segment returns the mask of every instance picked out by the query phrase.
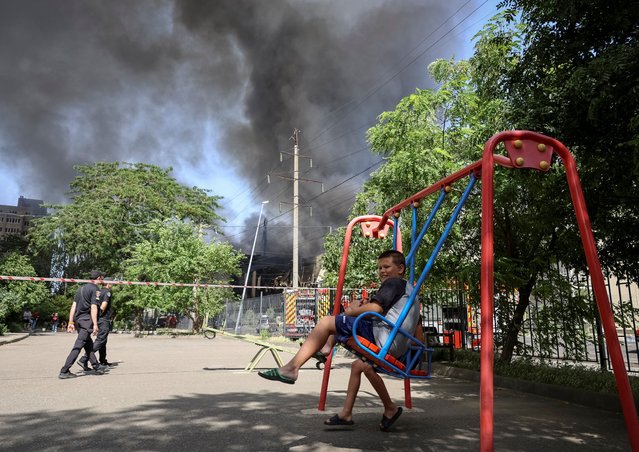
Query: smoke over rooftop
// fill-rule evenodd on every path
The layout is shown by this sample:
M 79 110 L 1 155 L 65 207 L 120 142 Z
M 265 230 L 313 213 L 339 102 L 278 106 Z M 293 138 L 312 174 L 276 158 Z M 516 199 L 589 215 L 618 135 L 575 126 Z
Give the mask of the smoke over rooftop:
M 342 183 L 341 187 L 322 195 L 318 183 L 300 183 L 301 204 L 313 205 L 313 217 L 302 207 L 302 253 L 316 253 L 329 226 L 342 226 L 355 194 L 379 158 L 368 153 L 363 135 L 382 111 L 392 109 L 401 97 L 426 84 L 426 65 L 437 57 L 450 57 L 459 44 L 452 35 L 404 70 L 407 55 L 421 43 L 430 44 L 465 17 L 461 12 L 427 42 L 422 39 L 452 16 L 464 2 L 367 0 L 337 1 L 312 0 L 120 1 L 75 0 L 51 1 L 0 2 L 0 157 L 0 170 L 5 169 L 26 196 L 64 203 L 74 164 L 101 161 L 141 161 L 174 168 L 179 181 L 221 193 L 224 180 L 211 180 L 205 187 L 188 178 L 203 180 L 223 167 L 240 182 L 223 201 L 229 228 L 224 230 L 231 239 L 250 251 L 258 215 L 245 216 L 244 211 L 257 212 L 261 200 L 271 200 L 264 214 L 269 219 L 267 252 L 291 254 L 290 212 L 279 216 L 278 202 L 292 202 L 292 183 L 276 175 L 293 175 L 288 153 L 280 164 L 280 151 L 292 152 L 292 130 L 300 128 L 300 154 L 313 158 L 313 170 L 304 157 L 299 165 L 303 177 L 323 182 L 327 189 Z M 282 204 L 282 211 L 289 211 L 291 204 Z M 266 184 L 266 175 L 271 173 L 271 184 Z

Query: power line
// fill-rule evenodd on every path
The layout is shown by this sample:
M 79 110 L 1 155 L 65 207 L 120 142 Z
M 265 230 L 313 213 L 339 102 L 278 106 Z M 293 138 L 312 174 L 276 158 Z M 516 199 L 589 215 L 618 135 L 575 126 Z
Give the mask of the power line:
M 337 188 L 345 183 L 349 181 L 380 164 L 385 161 L 382 159 L 377 162 L 371 165 L 365 169 L 359 172 L 343 181 L 320 194 L 314 197 L 309 199 L 309 203 L 310 202 L 327 193 Z
M 353 104 L 355 105 L 351 108 L 334 122 L 323 129 L 313 138 L 309 142 L 310 145 L 329 130 L 335 126 L 340 122 L 349 114 L 370 98 L 404 71 L 427 52 L 434 47 L 486 4 L 489 0 L 485 0 L 468 14 L 464 18 L 435 41 L 420 52 L 391 76 L 378 85 L 370 89 L 365 96 L 358 101 L 353 100 L 346 103 L 331 112 L 332 114 L 343 109 L 349 105 Z M 437 27 L 427 35 L 403 57 L 398 65 L 404 61 L 428 39 L 432 36 L 456 15 L 466 6 L 472 1 L 468 0 Z M 374 122 L 362 125 L 328 141 L 309 149 L 317 149 L 333 142 L 353 132 L 365 127 L 372 126 Z M 351 180 L 354 177 L 349 177 L 344 181 L 321 194 L 309 199 L 309 202 Z M 338 161 L 351 155 L 361 152 L 369 148 L 363 148 L 333 161 Z M 261 183 L 250 191 L 248 195 L 252 194 L 265 185 Z M 282 213 L 271 219 L 276 219 L 290 212 L 290 210 Z M 355 177 L 372 168 L 372 166 L 357 174 Z M 465 31 L 477 22 L 462 30 Z M 234 199 L 244 193 L 239 193 Z
M 333 123 L 318 133 L 314 138 L 309 141 L 310 144 L 336 125 L 345 117 L 352 112 L 394 79 L 410 66 L 418 59 L 437 44 L 446 36 L 454 30 L 488 2 L 488 0 L 486 0 L 467 15 L 457 24 L 445 33 L 433 43 L 427 47 L 399 70 L 390 77 L 377 86 L 372 88 L 361 100 L 355 102 L 355 105 Z M 458 12 L 470 2 L 469 0 L 443 22 L 432 32 L 427 35 L 418 45 L 417 48 L 427 39 L 458 13 Z M 403 58 L 400 62 L 407 58 L 414 49 Z

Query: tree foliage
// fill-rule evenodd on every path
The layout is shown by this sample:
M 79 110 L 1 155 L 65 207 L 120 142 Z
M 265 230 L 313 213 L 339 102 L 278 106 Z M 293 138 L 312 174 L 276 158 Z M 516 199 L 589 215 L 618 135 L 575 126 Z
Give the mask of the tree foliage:
M 192 224 L 169 220 L 162 222 L 154 219 L 147 227 L 149 238 L 141 241 L 131 247 L 130 252 L 131 257 L 124 263 L 124 276 L 128 279 L 142 281 L 189 282 L 187 283 L 229 284 L 232 276 L 240 274 L 240 261 L 244 256 L 228 244 L 215 242 L 207 245 L 202 239 L 201 230 Z M 196 288 L 131 286 L 123 288 L 115 298 L 120 298 L 120 302 L 139 309 L 146 308 L 155 308 L 166 313 L 177 313 L 191 317 L 196 331 L 200 331 L 205 314 L 216 315 L 223 307 L 223 301 L 235 297 L 230 289 L 212 289 Z
M 129 257 L 128 252 L 130 246 L 148 238 L 148 226 L 152 221 L 169 219 L 184 220 L 214 228 L 221 219 L 216 213 L 219 197 L 209 195 L 208 191 L 195 187 L 189 188 L 180 184 L 171 177 L 171 169 L 164 169 L 150 164 L 106 163 L 102 162 L 91 165 L 79 165 L 75 167 L 78 174 L 72 183 L 69 195 L 73 201 L 71 204 L 47 206 L 55 211 L 52 215 L 35 220 L 29 234 L 32 250 L 37 253 L 51 253 L 54 257 L 54 271 L 68 275 L 76 276 L 94 268 L 100 268 L 109 273 L 117 273 L 123 261 Z
M 48 299 L 50 295 L 45 285 L 41 283 L 34 283 L 27 281 L 2 281 L 0 284 L 0 325 L 2 325 L 4 319 L 10 314 L 18 312 L 25 306 L 36 306 L 42 303 Z M 0 257 L 0 274 L 7 275 L 37 276 L 33 267 L 29 261 L 28 257 L 13 252 Z
M 395 110 L 382 113 L 377 124 L 367 132 L 372 151 L 385 157 L 386 162 L 365 184 L 352 209 L 352 217 L 370 213 L 380 214 L 406 198 L 481 157 L 484 142 L 497 130 L 509 128 L 506 120 L 505 103 L 500 97 L 492 95 L 498 89 L 488 86 L 485 80 L 490 69 L 495 74 L 516 63 L 516 58 L 507 52 L 512 52 L 512 46 L 503 45 L 496 50 L 488 47 L 493 43 L 484 38 L 478 45 L 483 52 L 482 57 L 467 61 L 437 60 L 429 66 L 429 74 L 438 85 L 437 89 L 420 89 L 400 101 Z M 479 220 L 477 199 L 469 201 L 460 221 L 464 227 L 455 226 L 441 257 L 442 264 L 433 270 L 440 276 L 431 283 L 459 278 L 469 267 L 468 274 L 476 271 L 479 235 L 467 232 L 477 227 Z M 329 266 L 329 275 L 335 274 L 340 259 L 335 253 L 341 254 L 341 247 L 335 246 L 343 237 L 343 231 L 338 231 L 335 238 L 327 238 L 325 260 Z M 433 224 L 432 229 L 442 231 L 463 186 L 451 194 L 452 201 L 448 207 L 444 207 Z M 438 237 L 429 235 L 417 254 L 418 270 L 423 267 Z M 405 250 L 411 240 L 410 212 L 403 212 L 400 220 Z M 424 200 L 417 212 L 419 225 L 423 225 L 437 197 Z M 354 261 L 375 260 L 368 254 L 365 258 L 353 257 Z M 475 74 L 480 64 L 484 73 L 483 78 Z M 483 79 L 482 91 L 478 89 L 477 78 Z M 361 252 L 361 248 L 355 246 L 351 252 L 356 255 Z
M 0 237 L 0 256 L 5 256 L 11 253 L 16 253 L 27 257 L 30 263 L 34 268 L 37 275 L 46 275 L 50 274 L 51 264 L 51 257 L 50 253 L 42 253 L 37 256 L 32 255 L 28 251 L 29 245 L 29 241 L 27 237 L 21 234 L 8 234 Z
M 593 228 L 599 242 L 601 262 L 614 273 L 639 280 L 639 235 L 639 215 L 636 208 L 639 194 L 639 93 L 639 3 L 623 1 L 547 0 L 542 2 L 530 0 L 507 0 L 503 4 L 519 9 L 525 32 L 525 48 L 517 69 L 510 72 L 504 84 L 511 101 L 511 113 L 523 127 L 554 136 L 568 146 L 577 159 Z M 583 266 L 583 259 L 580 253 L 573 255 L 573 264 Z
M 537 28 L 517 23 L 514 11 L 505 11 L 494 18 L 476 37 L 475 53 L 469 61 L 437 61 L 429 66 L 430 74 L 439 85 L 435 90 L 419 90 L 401 101 L 395 110 L 380 115 L 378 124 L 368 132 L 372 151 L 384 155 L 387 161 L 366 183 L 353 208 L 353 215 L 382 212 L 454 171 L 481 157 L 483 144 L 493 133 L 510 129 L 532 129 L 565 140 L 567 135 L 555 133 L 563 124 L 561 119 L 572 116 L 569 99 L 563 105 L 556 101 L 566 95 L 567 83 L 576 83 L 572 78 L 554 78 L 554 74 L 564 72 L 572 60 L 535 60 L 529 53 L 536 45 L 540 30 L 553 30 L 553 14 L 544 16 L 547 20 Z M 518 292 L 516 306 L 512 297 L 505 297 L 502 312 L 505 316 L 495 343 L 501 349 L 500 359 L 507 362 L 512 358 L 531 298 L 544 296 L 545 312 L 557 321 L 557 312 L 577 312 L 585 320 L 592 318 L 594 311 L 583 307 L 583 301 L 562 295 L 561 284 L 547 284 L 559 276 L 560 263 L 576 269 L 584 269 L 583 253 L 562 165 L 554 165 L 548 173 L 498 168 L 495 175 L 495 274 L 496 294 Z M 477 197 L 468 202 L 463 216 L 453 230 L 428 283 L 463 281 L 469 287 L 472 302 L 478 303 L 480 231 L 479 201 Z M 632 225 L 637 212 L 626 212 L 627 199 L 612 202 L 609 209 L 598 204 L 603 201 L 605 183 L 598 161 L 590 156 L 577 160 L 588 164 L 588 168 L 580 167 L 587 198 L 594 194 L 594 212 L 605 211 L 613 217 L 606 220 L 614 244 L 605 246 L 610 256 L 615 243 L 633 234 L 637 227 L 630 227 L 619 235 L 615 224 Z M 627 176 L 620 185 L 633 200 L 636 183 Z M 423 265 L 432 247 L 432 238 L 417 255 L 418 267 Z M 534 51 L 562 54 L 555 40 L 544 42 L 551 48 Z M 626 140 L 615 144 L 630 149 L 635 135 L 626 134 Z M 419 225 L 423 224 L 429 205 L 419 208 Z M 402 215 L 403 231 L 410 230 L 409 215 Z M 584 154 L 584 140 L 579 140 L 576 153 L 579 158 Z M 620 175 L 624 160 L 617 159 L 615 175 Z M 545 8 L 554 8 L 560 2 L 542 2 Z M 444 223 L 435 221 L 432 230 L 441 231 Z M 578 127 L 587 128 L 589 123 L 584 115 Z M 617 250 L 615 260 L 619 269 L 622 250 Z M 629 244 L 626 254 L 634 252 L 634 238 Z M 336 256 L 326 256 L 326 262 L 340 262 Z M 597 47 L 596 56 L 611 49 Z M 327 249 L 327 254 L 342 250 L 334 246 Z M 575 66 L 563 75 L 581 72 Z M 450 208 L 444 208 L 441 216 L 446 219 Z M 617 215 L 628 216 L 622 221 L 615 221 Z M 509 2 L 527 4 L 533 12 L 532 2 Z M 626 36 L 626 42 L 633 42 L 634 37 Z M 564 338 L 563 343 L 568 347 L 570 338 Z M 553 81 L 541 83 L 543 76 Z M 577 134 L 579 129 L 573 124 L 572 130 Z M 637 263 L 635 258 L 625 269 Z M 623 127 L 632 128 L 631 120 Z M 528 73 L 534 75 L 529 84 Z

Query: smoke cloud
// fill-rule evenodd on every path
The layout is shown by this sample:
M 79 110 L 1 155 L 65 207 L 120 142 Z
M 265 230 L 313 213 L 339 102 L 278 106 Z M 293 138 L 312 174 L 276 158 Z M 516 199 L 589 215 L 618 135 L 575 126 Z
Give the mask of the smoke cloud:
M 241 182 L 223 202 L 228 223 L 227 237 L 250 252 L 258 216 L 243 213 L 257 211 L 262 200 L 271 200 L 264 212 L 268 221 L 267 255 L 291 255 L 291 217 L 292 187 L 291 138 L 294 128 L 300 129 L 300 154 L 313 159 L 313 169 L 305 157 L 300 162 L 301 177 L 323 182 L 326 188 L 351 180 L 323 195 L 317 182 L 300 182 L 302 256 L 317 253 L 329 226 L 343 226 L 355 193 L 372 170 L 364 171 L 380 159 L 366 150 L 365 131 L 382 111 L 394 108 L 400 98 L 426 85 L 426 65 L 437 57 L 449 58 L 463 44 L 450 37 L 400 73 L 406 56 L 427 34 L 448 19 L 462 4 L 432 0 L 353 0 L 349 2 L 317 0 L 216 0 L 150 1 L 25 0 L 0 2 L 0 165 L 8 170 L 26 196 L 65 203 L 65 192 L 74 176 L 73 165 L 101 161 L 139 161 L 173 167 L 181 182 L 192 186 L 188 173 L 203 178 L 215 168 L 224 168 Z M 219 195 L 224 180 L 206 186 Z M 456 24 L 455 18 L 433 38 L 426 45 Z M 256 251 L 263 248 L 261 232 Z

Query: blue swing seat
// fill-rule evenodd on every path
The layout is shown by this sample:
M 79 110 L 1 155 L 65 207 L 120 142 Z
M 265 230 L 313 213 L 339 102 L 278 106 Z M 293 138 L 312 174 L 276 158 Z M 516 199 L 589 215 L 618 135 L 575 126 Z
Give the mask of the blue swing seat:
M 429 348 L 397 325 L 394 324 L 380 314 L 368 312 L 359 315 L 354 322 L 353 334 L 344 345 L 350 351 L 372 365 L 378 371 L 397 378 L 426 379 L 431 379 L 431 363 L 433 350 Z M 410 346 L 401 357 L 397 358 L 386 351 L 388 347 L 380 347 L 357 334 L 357 324 L 363 317 L 375 316 L 392 328 L 388 341 L 390 343 L 399 333 L 410 340 Z M 403 308 L 407 311 L 412 307 L 410 303 Z
M 429 348 L 401 327 L 414 303 L 418 303 L 416 296 L 435 262 L 436 258 L 460 213 L 476 181 L 475 175 L 471 172 L 469 176 L 469 181 L 446 226 L 433 250 L 429 259 L 416 282 L 407 302 L 401 312 L 395 323 L 378 313 L 368 312 L 359 315 L 354 322 L 352 337 L 348 339 L 346 346 L 354 353 L 372 364 L 378 370 L 392 376 L 407 379 L 427 379 L 431 377 L 431 363 L 433 350 Z M 357 335 L 357 324 L 364 316 L 373 316 L 389 326 L 391 330 L 385 344 L 381 347 Z M 416 234 L 415 212 L 413 216 L 413 237 L 417 236 L 406 259 L 410 269 L 410 283 L 414 281 L 414 267 L 416 251 L 449 189 L 445 187 L 441 189 L 440 196 L 430 214 L 420 233 Z M 389 353 L 390 347 L 399 334 L 409 339 L 409 346 L 402 356 L 397 358 Z M 396 250 L 398 234 L 394 234 L 393 238 Z M 374 232 L 367 234 L 365 230 L 365 236 L 375 236 Z M 376 221 L 376 226 L 379 230 L 380 221 Z M 340 280 L 343 285 L 343 280 L 340 275 Z M 346 238 L 345 243 L 351 240 Z M 398 220 L 400 215 L 395 215 Z M 416 208 L 413 202 L 413 210 Z M 346 253 L 348 248 L 345 246 Z

